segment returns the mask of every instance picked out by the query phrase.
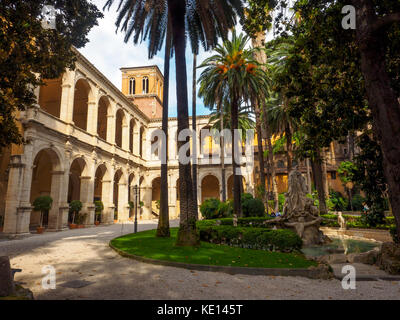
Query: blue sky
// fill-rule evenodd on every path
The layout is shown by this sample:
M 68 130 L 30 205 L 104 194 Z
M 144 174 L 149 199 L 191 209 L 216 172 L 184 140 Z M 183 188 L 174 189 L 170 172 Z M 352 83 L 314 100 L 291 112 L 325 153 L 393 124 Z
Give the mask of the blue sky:
M 164 67 L 164 49 L 152 59 L 148 59 L 147 43 L 135 45 L 131 42 L 125 43 L 123 40 L 124 34 L 120 32 L 116 33 L 115 21 L 117 16 L 116 9 L 119 1 L 115 1 L 110 11 L 104 11 L 104 18 L 99 21 L 99 26 L 95 26 L 91 31 L 88 37 L 90 41 L 85 47 L 78 50 L 105 75 L 117 88 L 121 89 L 121 67 L 129 67 L 151 65 L 157 65 L 163 73 Z M 171 58 L 169 112 L 170 116 L 176 116 L 176 95 L 175 66 L 174 59 Z M 192 80 L 193 56 L 190 49 L 190 45 L 188 45 L 187 54 L 188 91 L 189 103 L 189 112 L 191 115 L 192 97 Z M 197 115 L 203 115 L 211 113 L 204 105 L 201 99 L 197 98 Z M 197 60 L 199 64 L 212 53 L 201 51 Z M 104 0 L 92 0 L 101 11 L 106 1 Z M 202 72 L 198 70 L 198 75 Z

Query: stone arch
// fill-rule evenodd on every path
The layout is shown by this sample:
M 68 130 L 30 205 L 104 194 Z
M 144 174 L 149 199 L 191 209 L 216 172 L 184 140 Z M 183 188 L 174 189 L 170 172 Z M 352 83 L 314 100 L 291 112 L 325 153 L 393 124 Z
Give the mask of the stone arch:
M 87 131 L 88 115 L 88 105 L 89 101 L 93 101 L 93 95 L 90 84 L 87 80 L 83 78 L 79 78 L 75 84 L 74 100 L 73 111 L 73 121 L 75 125 L 83 130 Z
M 62 181 L 59 176 L 64 173 L 61 169 L 61 159 L 55 149 L 46 147 L 38 150 L 38 152 L 34 156 L 30 197 L 30 202 L 33 203 L 38 196 L 50 196 L 53 200 L 53 204 L 51 210 L 45 213 L 42 220 L 43 226 L 54 229 L 58 229 L 59 221 L 58 217 L 59 209 L 59 198 L 61 185 Z M 32 211 L 30 218 L 30 227 L 36 228 L 35 227 L 39 226 L 41 218 L 41 212 Z
M 86 198 L 85 189 L 82 183 L 87 183 L 87 181 L 83 181 L 83 177 L 87 177 L 88 171 L 88 167 L 84 158 L 82 157 L 76 157 L 71 163 L 69 172 L 68 193 L 68 197 L 67 199 L 68 203 L 75 200 L 80 200 L 84 205 Z M 72 214 L 69 214 L 68 222 L 72 223 L 72 218 L 73 218 Z
M 156 177 L 152 182 L 152 210 L 157 214 L 159 214 L 158 201 L 160 201 L 161 197 L 161 177 Z
M 39 97 L 39 104 L 41 108 L 48 113 L 56 117 L 60 117 L 61 102 L 62 94 L 62 77 L 55 79 L 43 79 L 44 85 L 40 86 Z
M 111 112 L 111 105 L 108 97 L 104 95 L 99 99 L 98 106 L 98 110 L 97 129 L 97 133 L 100 138 L 106 141 L 107 139 L 107 132 L 109 124 L 108 121 L 108 116 Z
M 127 125 L 126 124 L 126 118 L 124 110 L 121 108 L 117 110 L 116 115 L 115 138 L 115 142 L 118 147 L 122 148 L 123 134 L 123 126 Z
M 124 173 L 122 169 L 117 169 L 114 175 L 113 198 L 113 202 L 115 207 L 115 211 L 114 220 L 118 220 L 122 218 L 126 212 L 128 204 L 128 192 L 126 175 Z
M 220 199 L 220 180 L 215 175 L 209 174 L 204 176 L 201 180 L 201 200 L 202 204 L 205 200 L 212 198 Z

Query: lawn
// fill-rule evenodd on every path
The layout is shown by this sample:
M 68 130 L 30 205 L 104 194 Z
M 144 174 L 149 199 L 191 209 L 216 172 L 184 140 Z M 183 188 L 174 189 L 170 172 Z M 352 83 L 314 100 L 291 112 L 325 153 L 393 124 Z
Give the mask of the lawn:
M 183 263 L 222 266 L 250 267 L 269 268 L 307 268 L 311 266 L 316 266 L 315 262 L 307 260 L 302 254 L 273 252 L 258 250 L 239 248 L 202 242 L 200 247 L 196 248 L 188 247 L 176 247 L 175 245 L 178 228 L 173 228 L 171 231 L 171 238 L 155 238 L 156 230 L 152 230 L 128 235 L 112 240 L 111 244 L 115 247 L 127 253 L 138 256 L 159 260 L 173 261 Z

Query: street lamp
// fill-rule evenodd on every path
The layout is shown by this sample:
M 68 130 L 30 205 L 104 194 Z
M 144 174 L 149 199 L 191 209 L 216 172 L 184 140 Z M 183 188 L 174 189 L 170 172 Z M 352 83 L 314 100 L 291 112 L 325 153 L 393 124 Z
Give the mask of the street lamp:
M 138 202 L 139 190 L 137 184 L 134 188 L 135 200 L 135 213 L 134 228 L 134 232 L 136 235 L 137 231 L 137 216 Z

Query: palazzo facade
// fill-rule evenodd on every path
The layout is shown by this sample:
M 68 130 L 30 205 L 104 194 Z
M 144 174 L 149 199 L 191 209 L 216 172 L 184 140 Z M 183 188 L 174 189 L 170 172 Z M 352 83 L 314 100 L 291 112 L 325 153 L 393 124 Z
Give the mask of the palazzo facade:
M 19 113 L 19 124 L 26 144 L 20 146 L 11 146 L 0 151 L 0 215 L 4 220 L 3 234 L 27 234 L 39 225 L 40 213 L 33 210 L 32 204 L 38 196 L 49 195 L 53 200 L 52 207 L 45 220 L 47 231 L 59 231 L 67 228 L 69 220 L 69 202 L 79 199 L 83 204 L 82 213 L 86 215 L 84 225 L 94 226 L 95 212 L 94 201 L 100 200 L 105 204 L 101 223 L 112 223 L 116 220 L 122 222 L 132 219 L 132 212 L 129 208 L 129 202 L 134 200 L 133 188 L 138 185 L 140 201 L 143 206 L 139 213 L 139 219 L 149 219 L 157 217 L 160 194 L 160 161 L 157 154 L 151 152 L 151 133 L 161 128 L 163 85 L 163 76 L 156 66 L 128 68 L 122 68 L 122 92 L 117 88 L 75 49 L 78 59 L 75 70 L 67 70 L 60 79 L 46 80 L 46 85 L 36 89 L 37 103 L 33 108 Z M 198 168 L 198 204 L 208 198 L 220 198 L 222 181 L 219 160 L 211 161 L 209 156 L 219 151 L 217 145 L 209 138 L 197 142 Z M 169 158 L 168 187 L 170 218 L 179 218 L 179 183 L 177 145 L 177 119 L 169 118 L 168 154 Z M 253 172 L 246 169 L 246 160 L 243 156 L 243 182 L 245 190 L 253 192 L 254 181 Z M 232 195 L 233 181 L 230 153 L 226 157 L 226 181 L 228 196 Z M 209 117 L 201 116 L 196 118 L 198 130 L 209 128 Z

